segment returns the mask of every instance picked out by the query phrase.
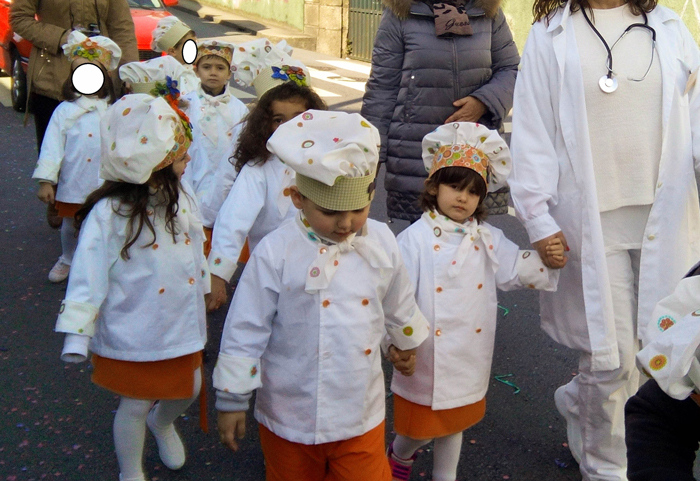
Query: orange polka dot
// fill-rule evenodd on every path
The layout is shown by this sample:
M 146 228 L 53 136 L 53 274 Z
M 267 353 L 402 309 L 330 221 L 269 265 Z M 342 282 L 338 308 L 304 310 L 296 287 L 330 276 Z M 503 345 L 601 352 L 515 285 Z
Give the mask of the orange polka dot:
M 90 133 L 89 132 L 88 137 L 92 137 L 93 135 L 94 134 Z
M 189 282 L 190 285 L 193 285 L 195 283 L 195 279 L 193 278 L 189 278 L 188 282 Z
M 338 266 L 339 263 L 336 259 L 334 262 L 334 266 Z
M 441 287 L 437 287 L 436 290 L 436 292 L 440 293 L 441 291 L 442 293 L 443 288 Z
M 438 245 L 434 245 L 434 249 L 435 251 L 439 251 L 440 250 L 440 246 Z
M 190 245 L 191 241 L 190 239 L 186 239 L 185 241 L 185 245 Z
M 438 329 L 435 331 L 435 335 L 439 337 L 440 335 L 441 337 L 441 331 L 442 330 Z
M 483 285 L 484 284 L 479 283 L 481 284 L 478 284 L 477 288 L 480 289 L 482 289 Z
M 159 245 L 157 244 L 153 244 L 152 248 L 153 250 L 157 250 L 159 247 Z
M 479 248 L 478 246 L 474 246 L 475 250 L 477 250 L 478 252 Z
M 481 328 L 477 328 L 476 331 L 476 333 L 479 333 L 483 330 Z
M 285 188 L 283 191 L 283 195 L 286 196 L 290 196 L 291 192 L 292 191 L 288 188 Z
M 87 162 L 91 162 L 91 158 L 89 158 L 88 157 Z
M 540 270 L 539 268 L 540 272 L 544 272 L 544 268 L 540 268 Z
M 324 300 L 322 304 L 323 307 L 328 307 L 330 305 L 330 301 L 328 300 Z
M 363 299 L 362 301 L 362 305 L 365 306 L 367 306 L 369 304 L 369 300 L 367 299 Z
M 452 261 L 452 265 L 456 265 L 456 260 L 454 261 Z
M 368 348 L 368 349 L 365 350 L 365 354 L 368 355 L 370 355 L 372 351 L 372 350 Z
M 162 287 L 159 291 L 159 294 L 163 294 L 165 291 L 164 287 L 163 289 Z
M 535 287 L 535 285 L 534 284 L 530 284 L 529 283 L 528 288 L 534 289 Z
M 489 249 L 492 250 L 493 250 L 493 245 L 489 245 Z
M 313 159 L 308 159 L 308 164 L 311 164 L 309 165 L 313 164 Z

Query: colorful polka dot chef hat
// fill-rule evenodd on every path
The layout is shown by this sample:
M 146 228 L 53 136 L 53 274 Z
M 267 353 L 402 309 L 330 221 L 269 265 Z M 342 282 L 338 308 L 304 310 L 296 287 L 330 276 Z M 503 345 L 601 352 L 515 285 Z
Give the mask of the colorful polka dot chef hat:
M 185 153 L 189 147 L 192 139 L 185 126 L 183 120 L 170 106 L 165 99 L 144 94 L 131 94 L 123 97 L 112 105 L 107 111 L 100 124 L 101 138 L 101 156 L 100 177 L 105 180 L 139 184 L 147 183 L 152 173 L 168 166 Z
M 510 152 L 506 143 L 497 132 L 489 129 L 483 125 L 469 122 L 456 122 L 442 125 L 424 137 L 422 143 L 422 154 L 425 167 L 430 177 L 439 169 L 447 167 L 464 167 L 472 169 L 482 176 L 488 187 L 488 190 L 492 192 L 506 186 L 506 181 L 512 166 Z
M 293 49 L 284 40 L 273 46 L 269 39 L 261 38 L 237 45 L 234 51 L 232 62 L 232 70 L 234 79 L 240 86 L 254 86 L 258 99 L 267 91 L 286 82 L 292 81 L 301 86 L 310 86 L 310 77 L 308 69 L 303 63 L 291 57 Z
M 192 30 L 190 27 L 175 16 L 168 16 L 159 20 L 158 24 L 152 33 L 151 49 L 157 52 L 165 52 L 170 48 L 174 47 L 184 36 Z
M 202 57 L 213 55 L 223 59 L 231 66 L 232 59 L 234 50 L 236 46 L 228 42 L 217 40 L 211 40 L 202 40 L 198 41 L 198 52 L 197 63 Z
M 123 65 L 119 69 L 119 75 L 122 81 L 130 83 L 133 93 L 152 93 L 152 90 L 157 87 L 157 82 L 166 83 L 168 78 L 177 82 L 186 70 L 174 57 L 168 55 L 159 57 L 143 62 L 133 62 Z
M 118 67 L 122 52 L 119 46 L 112 40 L 103 36 L 86 37 L 83 33 L 76 31 L 72 31 L 69 35 L 66 43 L 62 47 L 64 53 L 71 62 L 77 58 L 84 58 L 91 61 L 99 62 L 107 71 L 116 69 Z
M 323 208 L 336 211 L 346 211 L 364 208 L 370 203 L 374 195 L 376 170 L 378 161 L 380 138 L 378 130 L 359 114 L 350 114 L 343 112 L 309 110 L 278 127 L 267 143 L 267 149 L 274 154 L 296 172 L 296 184 L 301 194 Z

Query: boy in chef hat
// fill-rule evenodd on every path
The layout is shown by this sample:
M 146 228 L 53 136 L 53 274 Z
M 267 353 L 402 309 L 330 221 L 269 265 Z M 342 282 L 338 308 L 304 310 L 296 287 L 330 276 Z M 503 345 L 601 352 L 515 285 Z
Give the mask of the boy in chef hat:
M 268 142 L 268 148 L 296 172 L 297 185 L 290 188 L 292 199 L 300 213 L 263 238 L 254 250 L 236 290 L 225 325 L 218 362 L 214 374 L 221 441 L 233 450 L 239 449 L 236 439 L 244 436 L 245 414 L 252 391 L 257 389 L 255 417 L 260 422 L 260 438 L 266 461 L 267 480 L 322 479 L 388 481 L 392 478 L 384 451 L 385 394 L 379 346 L 386 330 L 392 344 L 390 350 L 403 358 L 396 366 L 409 375 L 415 362 L 412 352 L 428 335 L 427 323 L 417 306 L 394 236 L 385 224 L 366 219 L 374 192 L 379 140 L 379 132 L 358 114 L 309 110 L 279 127 Z
M 700 263 L 691 269 L 686 277 L 682 279 L 672 294 L 659 302 L 655 308 L 647 328 L 641 331 L 644 347 L 637 355 L 637 365 L 646 374 L 651 377 L 627 403 L 625 409 L 625 424 L 629 480 L 694 480 L 693 469 L 696 450 L 700 437 L 700 364 L 698 357 L 700 342 Z
M 200 202 L 216 186 L 215 177 L 220 163 L 225 162 L 227 168 L 233 169 L 228 161 L 232 147 L 238 139 L 242 121 L 248 111 L 245 105 L 234 96 L 229 86 L 231 61 L 235 45 L 218 40 L 199 41 L 198 53 L 194 68 L 201 82 L 196 89 L 185 96 L 188 106 L 186 110 L 193 125 L 193 144 L 190 152 L 192 159 L 185 178 L 192 186 Z M 210 249 L 210 242 L 207 242 L 205 249 L 207 255 Z M 208 236 L 211 237 L 211 229 L 208 229 Z

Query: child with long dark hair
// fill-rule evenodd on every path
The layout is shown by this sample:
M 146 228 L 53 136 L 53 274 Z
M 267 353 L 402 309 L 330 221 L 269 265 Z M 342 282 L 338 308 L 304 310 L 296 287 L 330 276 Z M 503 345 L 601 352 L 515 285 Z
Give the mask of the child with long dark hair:
M 421 197 L 422 217 L 398 236 L 399 247 L 413 284 L 418 305 L 430 323 L 430 333 L 426 341 L 417 348 L 415 375 L 408 377 L 394 372 L 391 388 L 394 393 L 394 429 L 397 434 L 388 452 L 393 478 L 398 481 L 408 480 L 419 448 L 434 439 L 433 481 L 452 481 L 456 479 L 463 431 L 482 420 L 485 412 L 485 395 L 488 388 L 496 328 L 497 300 L 496 288 L 509 290 L 521 287 L 556 290 L 559 273 L 545 267 L 535 251 L 522 251 L 497 228 L 484 223 L 486 212 L 483 202 L 487 193 L 503 187 L 511 165 L 508 147 L 498 133 L 478 124 L 459 122 L 439 127 L 423 139 L 423 161 L 429 174 Z M 566 263 L 562 241 L 554 240 L 548 248 L 550 262 L 562 267 Z
M 109 105 L 116 100 L 113 86 L 108 71 L 117 68 L 121 55 L 121 49 L 109 38 L 98 36 L 89 38 L 74 30 L 62 50 L 71 62 L 71 75 L 63 85 L 64 100 L 54 111 L 45 134 L 38 162 L 32 177 L 39 182 L 38 198 L 48 204 L 54 204 L 62 220 L 61 231 L 62 254 L 49 273 L 49 281 L 62 283 L 68 276 L 77 241 L 72 219 L 87 196 L 99 186 L 100 146 L 100 134 L 98 126 Z M 92 95 L 84 95 L 75 90 L 74 79 L 80 84 L 80 78 L 87 63 L 98 68 L 103 77 L 103 86 Z
M 195 400 L 202 387 L 201 354 L 206 341 L 205 314 L 205 295 L 209 290 L 208 268 L 203 253 L 204 237 L 193 194 L 182 189 L 180 179 L 189 160 L 187 150 L 191 142 L 190 128 L 163 98 L 136 93 L 124 97 L 109 109 L 101 124 L 103 155 L 100 175 L 106 182 L 90 195 L 76 215 L 76 227 L 81 231 L 73 269 L 55 330 L 66 333 L 62 359 L 68 362 L 82 362 L 92 352 L 93 382 L 121 396 L 114 422 L 114 440 L 122 481 L 145 481 L 142 462 L 146 424 L 155 437 L 161 460 L 170 469 L 180 469 L 185 461 L 185 449 L 173 423 Z M 205 411 L 200 411 L 200 424 L 205 427 Z
M 294 182 L 295 174 L 267 149 L 267 141 L 280 125 L 309 109 L 324 110 L 328 107 L 308 84 L 304 65 L 296 61 L 299 74 L 285 78 L 272 78 L 273 69 L 268 67 L 260 72 L 254 81 L 261 85 L 260 79 L 270 80 L 257 90 L 261 97 L 248 116 L 234 154 L 237 177 L 216 218 L 210 257 L 212 273 L 212 307 L 217 308 L 226 301 L 226 283 L 231 280 L 247 238 L 249 247 L 251 251 L 264 236 L 276 228 L 286 219 L 294 215 L 289 188 Z

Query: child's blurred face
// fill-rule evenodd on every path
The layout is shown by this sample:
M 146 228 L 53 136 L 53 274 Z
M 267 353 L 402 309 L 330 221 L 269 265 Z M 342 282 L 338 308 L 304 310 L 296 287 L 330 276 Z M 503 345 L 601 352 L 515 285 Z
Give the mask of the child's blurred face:
M 229 81 L 231 75 L 230 66 L 223 58 L 212 56 L 201 59 L 197 62 L 194 67 L 195 72 L 200 78 L 203 89 L 207 90 L 211 93 L 217 95 L 221 92 Z
M 272 117 L 272 132 L 274 132 L 279 126 L 297 116 L 301 114 L 307 110 L 306 102 L 300 98 L 294 98 L 286 100 L 276 100 L 271 103 Z
M 340 243 L 352 234 L 358 232 L 365 224 L 367 220 L 370 208 L 370 204 L 361 209 L 350 211 L 334 211 L 326 209 L 316 204 L 309 199 L 301 195 L 296 186 L 291 186 L 291 192 L 292 202 L 298 209 L 302 210 L 308 222 L 315 232 L 321 236 L 332 241 Z
M 171 56 L 178 60 L 181 64 L 186 65 L 186 63 L 183 58 L 182 50 L 184 45 L 186 41 L 191 39 L 195 41 L 197 40 L 196 35 L 192 32 L 187 33 L 174 47 L 168 48 L 166 53 Z
M 436 187 L 429 187 L 429 193 L 436 196 L 438 212 L 461 224 L 474 214 L 480 202 L 480 197 L 473 182 L 460 190 L 459 184 L 449 184 L 441 183 Z
M 180 180 L 186 169 L 187 165 L 191 159 L 190 155 L 186 152 L 182 156 L 175 160 L 171 165 L 174 172 L 177 176 Z

